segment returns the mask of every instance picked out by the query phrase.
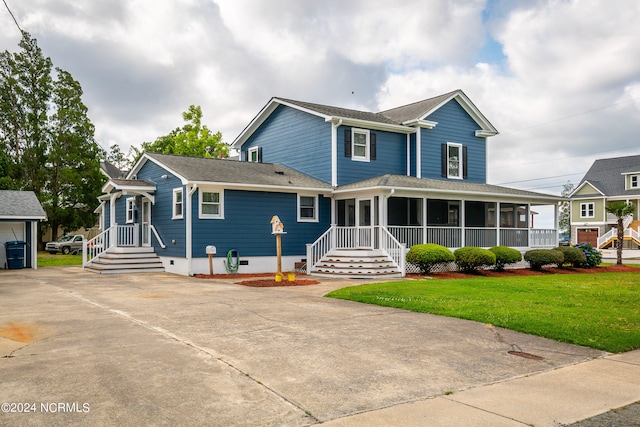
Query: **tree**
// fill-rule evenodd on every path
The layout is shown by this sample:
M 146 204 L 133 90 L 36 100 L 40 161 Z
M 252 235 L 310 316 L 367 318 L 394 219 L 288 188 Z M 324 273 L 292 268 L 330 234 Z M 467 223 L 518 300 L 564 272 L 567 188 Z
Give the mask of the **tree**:
M 105 159 L 113 165 L 122 171 L 126 171 L 130 169 L 132 165 L 132 162 L 130 158 L 122 152 L 118 144 L 113 144 L 107 154 Z
M 631 215 L 635 212 L 635 205 L 621 201 L 611 202 L 606 208 L 606 211 L 616 216 L 617 220 L 617 265 L 622 265 L 622 257 L 624 233 L 624 217 Z
M 47 196 L 43 204 L 47 213 L 48 223 L 52 230 L 52 239 L 56 241 L 58 227 L 62 226 L 64 232 L 69 232 L 81 227 L 92 227 L 95 222 L 94 210 L 97 198 L 101 193 L 103 178 L 100 172 L 100 160 L 102 151 L 94 140 L 94 127 L 87 115 L 88 110 L 81 100 L 82 92 L 80 85 L 68 72 L 57 68 L 58 77 L 54 84 L 53 98 L 54 114 L 50 117 L 51 135 L 52 143 L 49 148 L 47 165 L 48 177 L 45 187 Z
M 19 51 L 15 53 L 7 51 L 0 53 L 0 147 L 4 153 L 0 157 L 0 186 L 23 190 L 33 190 L 46 211 L 48 220 L 45 224 L 51 227 L 55 239 L 59 225 L 67 232 L 82 226 L 92 226 L 95 221 L 95 209 L 102 182 L 99 160 L 101 150 L 94 140 L 94 128 L 87 115 L 87 108 L 82 102 L 82 89 L 66 70 L 56 69 L 56 80 L 52 74 L 53 65 L 51 59 L 44 56 L 35 39 L 23 31 Z
M 562 232 L 566 231 L 571 235 L 570 218 L 570 201 L 560 202 L 559 217 L 559 227 Z M 569 180 L 563 186 L 561 193 L 561 197 L 568 197 L 573 190 L 574 186 Z
M 176 128 L 167 135 L 159 137 L 153 142 L 144 142 L 140 150 L 135 149 L 136 153 L 136 161 L 141 157 L 144 152 L 149 152 L 211 158 L 223 158 L 228 156 L 228 145 L 222 141 L 222 134 L 218 132 L 214 134 L 207 127 L 202 125 L 202 111 L 200 106 L 191 105 L 186 112 L 182 113 L 184 121 L 188 123 L 181 128 Z

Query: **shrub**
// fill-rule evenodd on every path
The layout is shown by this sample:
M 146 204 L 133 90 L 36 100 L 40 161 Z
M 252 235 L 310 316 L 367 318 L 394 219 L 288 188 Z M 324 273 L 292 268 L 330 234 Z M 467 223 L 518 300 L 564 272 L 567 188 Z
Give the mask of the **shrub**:
M 495 254 L 496 258 L 495 269 L 499 271 L 503 271 L 506 265 L 516 263 L 522 261 L 522 254 L 518 250 L 505 246 L 498 246 L 488 249 Z
M 529 262 L 531 269 L 536 270 L 541 270 L 543 266 L 552 264 L 558 266 L 562 265 L 564 261 L 564 256 L 562 252 L 556 250 L 548 249 L 536 249 L 527 251 L 524 255 L 524 260 Z
M 587 243 L 580 243 L 574 246 L 584 253 L 586 260 L 584 264 L 580 265 L 580 267 L 587 268 L 592 268 L 597 266 L 601 263 L 602 257 L 602 253 L 595 248 L 593 248 L 591 244 Z
M 431 272 L 436 266 L 454 261 L 454 255 L 449 249 L 443 246 L 435 244 L 419 244 L 411 247 L 407 254 L 406 258 L 407 262 L 415 265 L 425 274 Z
M 476 247 L 469 246 L 467 247 L 463 247 L 458 249 L 454 252 L 455 262 L 459 269 L 464 272 L 471 273 L 475 272 L 482 267 L 495 265 L 496 261 L 496 255 L 489 250 Z
M 563 265 L 570 265 L 574 267 L 580 267 L 586 263 L 586 257 L 582 250 L 575 247 L 565 246 L 561 246 L 555 249 L 563 253 L 564 257 Z

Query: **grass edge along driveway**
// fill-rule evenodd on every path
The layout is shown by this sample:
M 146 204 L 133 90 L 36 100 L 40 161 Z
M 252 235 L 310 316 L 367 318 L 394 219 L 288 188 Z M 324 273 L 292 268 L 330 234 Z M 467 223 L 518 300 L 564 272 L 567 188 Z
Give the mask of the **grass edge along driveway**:
M 327 297 L 336 298 L 476 321 L 512 330 L 615 353 L 640 348 L 640 273 L 599 273 L 563 275 L 478 278 L 441 280 L 435 279 L 409 280 L 368 284 L 344 288 L 328 293 Z

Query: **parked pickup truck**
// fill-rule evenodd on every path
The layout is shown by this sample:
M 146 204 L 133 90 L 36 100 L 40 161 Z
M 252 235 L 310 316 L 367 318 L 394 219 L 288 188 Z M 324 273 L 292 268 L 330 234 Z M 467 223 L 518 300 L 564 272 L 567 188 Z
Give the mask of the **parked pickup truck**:
M 48 242 L 45 247 L 45 251 L 49 252 L 50 254 L 54 254 L 60 252 L 64 254 L 75 253 L 82 251 L 82 247 L 84 239 L 84 236 L 80 235 L 68 235 L 61 238 L 61 239 L 55 242 Z

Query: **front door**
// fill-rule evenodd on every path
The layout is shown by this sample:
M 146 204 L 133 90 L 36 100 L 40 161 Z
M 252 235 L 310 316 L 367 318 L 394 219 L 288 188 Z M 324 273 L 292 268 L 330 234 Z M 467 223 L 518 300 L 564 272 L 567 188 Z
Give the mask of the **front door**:
M 149 200 L 143 197 L 142 203 L 141 222 L 142 230 L 141 228 L 142 236 L 142 246 L 151 246 L 151 204 Z
M 373 203 L 373 199 L 358 199 L 356 217 L 358 221 L 357 225 L 358 231 L 358 247 L 365 248 L 373 248 L 373 208 L 372 210 Z

